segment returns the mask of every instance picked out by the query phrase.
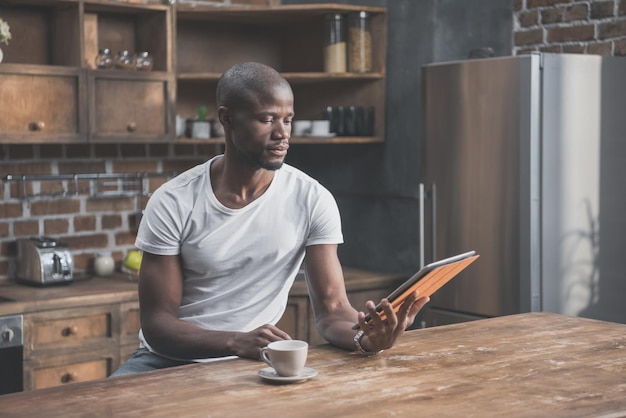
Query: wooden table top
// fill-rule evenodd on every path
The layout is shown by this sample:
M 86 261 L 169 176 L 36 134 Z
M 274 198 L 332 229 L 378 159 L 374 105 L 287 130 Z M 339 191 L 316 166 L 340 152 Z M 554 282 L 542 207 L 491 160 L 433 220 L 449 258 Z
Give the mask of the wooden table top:
M 256 373 L 266 365 L 258 361 L 238 359 L 186 366 L 134 375 L 0 396 L 0 416 L 22 417 L 87 416 L 140 417 L 344 417 L 395 416 L 478 417 L 498 416 L 515 417 L 611 417 L 626 416 L 626 325 L 545 313 L 530 313 L 489 319 L 407 332 L 394 348 L 374 357 L 364 357 L 326 345 L 311 347 L 307 365 L 318 370 L 318 376 L 303 382 L 281 385 L 265 383 Z

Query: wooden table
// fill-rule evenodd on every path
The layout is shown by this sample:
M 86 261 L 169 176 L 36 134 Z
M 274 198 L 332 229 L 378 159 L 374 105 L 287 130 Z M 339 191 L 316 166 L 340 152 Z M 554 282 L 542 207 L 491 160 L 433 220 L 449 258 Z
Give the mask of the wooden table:
M 378 356 L 368 358 L 324 345 L 311 348 L 307 365 L 320 372 L 314 379 L 294 384 L 280 385 L 264 383 L 256 374 L 265 365 L 256 361 L 238 359 L 206 364 L 198 364 L 128 376 L 74 384 L 63 387 L 0 396 L 0 416 L 21 417 L 59 416 L 166 417 L 388 417 L 392 416 L 471 417 L 611 417 L 626 416 L 626 325 L 543 313 L 531 313 L 406 332 L 396 347 Z

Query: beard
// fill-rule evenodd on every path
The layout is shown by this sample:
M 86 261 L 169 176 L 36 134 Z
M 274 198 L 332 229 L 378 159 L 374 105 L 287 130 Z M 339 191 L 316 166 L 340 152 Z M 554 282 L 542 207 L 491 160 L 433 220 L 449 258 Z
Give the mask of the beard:
M 271 171 L 275 171 L 281 168 L 285 160 L 282 160 L 271 162 L 264 160 L 261 153 L 249 152 L 241 152 L 242 156 L 249 166 L 253 168 L 260 168 Z

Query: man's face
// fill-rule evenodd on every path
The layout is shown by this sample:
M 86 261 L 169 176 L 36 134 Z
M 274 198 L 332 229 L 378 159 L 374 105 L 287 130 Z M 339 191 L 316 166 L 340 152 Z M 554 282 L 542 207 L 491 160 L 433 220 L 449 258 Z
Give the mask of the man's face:
M 288 88 L 280 87 L 269 90 L 270 94 L 254 96 L 245 110 L 236 111 L 232 113 L 231 124 L 231 134 L 232 142 L 238 154 L 253 168 L 262 168 L 268 170 L 276 170 L 281 167 L 286 156 L 291 134 L 291 124 L 294 114 L 294 100 L 292 91 Z

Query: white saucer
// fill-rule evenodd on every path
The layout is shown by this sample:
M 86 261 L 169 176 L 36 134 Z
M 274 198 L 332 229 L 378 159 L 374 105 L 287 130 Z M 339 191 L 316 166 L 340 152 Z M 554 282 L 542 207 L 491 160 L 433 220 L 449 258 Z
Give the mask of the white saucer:
M 316 376 L 318 373 L 315 369 L 306 367 L 303 368 L 300 375 L 287 377 L 279 376 L 272 367 L 267 367 L 262 369 L 258 372 L 258 376 L 266 380 L 274 382 L 292 383 L 309 379 Z

